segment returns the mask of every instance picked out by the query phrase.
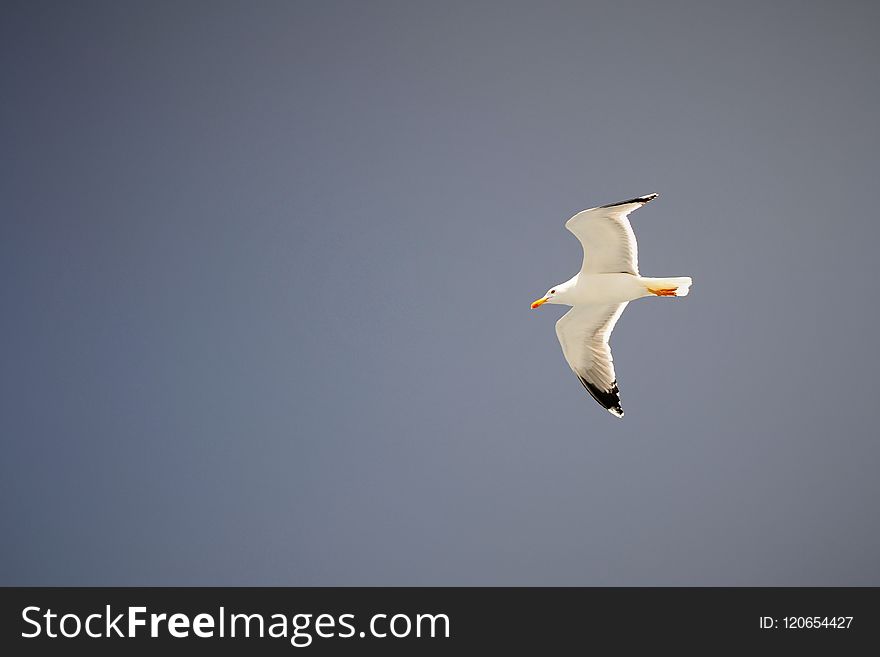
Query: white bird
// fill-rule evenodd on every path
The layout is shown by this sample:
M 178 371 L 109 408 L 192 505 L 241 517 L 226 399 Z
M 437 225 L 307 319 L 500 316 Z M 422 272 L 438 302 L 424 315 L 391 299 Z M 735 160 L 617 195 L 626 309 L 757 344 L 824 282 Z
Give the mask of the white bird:
M 613 329 L 629 301 L 648 296 L 682 297 L 687 295 L 692 281 L 691 277 L 647 278 L 639 275 L 636 239 L 628 218 L 630 213 L 657 197 L 656 193 L 578 212 L 566 222 L 565 227 L 576 236 L 583 246 L 584 256 L 580 272 L 570 279 L 549 289 L 546 294 L 531 304 L 533 310 L 546 303 L 573 306 L 556 324 L 556 332 L 567 362 L 584 387 L 594 399 L 616 417 L 624 417 L 610 347 L 608 342 Z

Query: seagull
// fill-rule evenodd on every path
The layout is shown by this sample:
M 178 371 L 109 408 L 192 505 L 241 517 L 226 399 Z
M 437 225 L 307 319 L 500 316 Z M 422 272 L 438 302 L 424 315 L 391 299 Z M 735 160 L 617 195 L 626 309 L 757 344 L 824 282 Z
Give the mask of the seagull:
M 687 295 L 692 282 L 691 277 L 655 278 L 642 277 L 638 269 L 637 242 L 628 218 L 629 214 L 656 198 L 659 194 L 653 193 L 644 196 L 581 211 L 567 221 L 565 227 L 579 239 L 585 252 L 580 272 L 570 279 L 549 289 L 545 295 L 531 303 L 532 310 L 548 303 L 567 305 L 572 308 L 556 322 L 556 332 L 566 361 L 583 386 L 598 403 L 616 417 L 622 418 L 624 414 L 608 339 L 628 302 L 644 297 L 682 297 Z

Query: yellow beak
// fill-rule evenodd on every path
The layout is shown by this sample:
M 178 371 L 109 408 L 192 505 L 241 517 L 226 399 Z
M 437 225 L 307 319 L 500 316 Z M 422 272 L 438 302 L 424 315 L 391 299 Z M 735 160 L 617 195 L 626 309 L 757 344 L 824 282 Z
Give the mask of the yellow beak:
M 549 300 L 549 297 L 544 297 L 534 301 L 531 305 L 531 308 L 534 309 L 538 308 Z

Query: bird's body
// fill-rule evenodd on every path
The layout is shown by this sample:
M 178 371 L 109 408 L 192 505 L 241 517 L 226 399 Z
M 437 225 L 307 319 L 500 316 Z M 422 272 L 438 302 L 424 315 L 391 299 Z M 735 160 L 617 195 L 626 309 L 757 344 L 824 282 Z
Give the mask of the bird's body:
M 613 329 L 628 302 L 647 296 L 686 296 L 692 281 L 687 277 L 663 278 L 642 277 L 638 272 L 637 243 L 628 219 L 628 214 L 658 196 L 653 194 L 582 211 L 567 221 L 566 226 L 579 240 L 584 248 L 584 258 L 581 271 L 569 280 L 550 289 L 545 296 L 532 304 L 532 309 L 547 303 L 569 305 L 573 308 L 556 323 L 556 331 L 567 362 L 587 391 L 604 407 L 617 417 L 623 416 L 615 372 L 608 340 Z
M 561 297 L 557 296 L 556 303 L 564 303 L 568 305 L 618 303 L 631 301 L 644 296 L 650 296 L 643 278 L 639 276 L 626 273 L 579 274 L 565 283 L 556 287 L 558 296 L 560 288 L 564 291 Z

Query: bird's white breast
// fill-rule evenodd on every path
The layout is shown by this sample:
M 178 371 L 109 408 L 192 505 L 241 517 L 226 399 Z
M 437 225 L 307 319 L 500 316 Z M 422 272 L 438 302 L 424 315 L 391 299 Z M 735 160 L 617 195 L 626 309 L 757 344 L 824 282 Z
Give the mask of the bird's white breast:
M 573 303 L 599 304 L 620 303 L 643 297 L 649 294 L 638 276 L 624 273 L 600 274 L 586 274 L 582 272 L 573 291 L 572 298 Z

